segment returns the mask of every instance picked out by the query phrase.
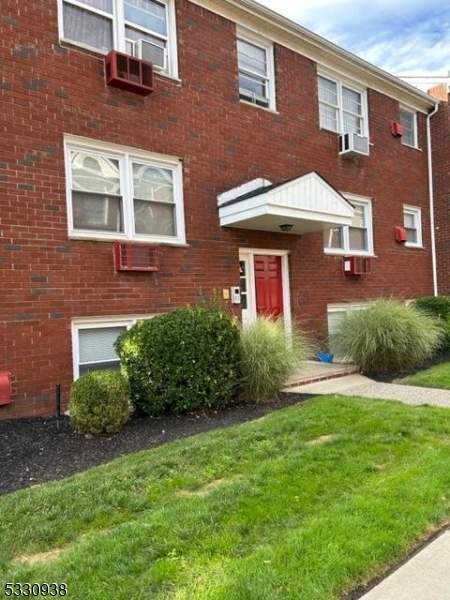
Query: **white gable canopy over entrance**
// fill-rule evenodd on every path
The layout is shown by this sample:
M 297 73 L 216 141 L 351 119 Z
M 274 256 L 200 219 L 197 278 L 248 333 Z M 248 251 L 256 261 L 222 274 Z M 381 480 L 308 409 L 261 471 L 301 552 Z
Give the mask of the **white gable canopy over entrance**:
M 220 226 L 277 232 L 283 231 L 299 235 L 331 228 L 350 225 L 355 212 L 349 201 L 316 172 L 311 172 L 304 175 L 275 184 L 265 179 L 256 179 L 218 196 Z

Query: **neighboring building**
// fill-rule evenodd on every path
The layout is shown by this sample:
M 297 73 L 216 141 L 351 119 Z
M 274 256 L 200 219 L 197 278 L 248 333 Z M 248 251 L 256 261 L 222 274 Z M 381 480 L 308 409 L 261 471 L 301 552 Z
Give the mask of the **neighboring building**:
M 450 161 L 449 157 L 450 147 L 450 128 L 449 87 L 447 83 L 442 83 L 429 90 L 429 94 L 441 102 L 437 113 L 431 120 L 432 159 L 433 165 L 434 207 L 436 245 L 438 249 L 437 256 L 437 292 L 442 295 L 450 295 Z
M 1 395 L 0 418 L 54 414 L 55 384 L 61 384 L 64 408 L 72 380 L 89 369 L 118 364 L 112 345 L 119 332 L 141 319 L 194 302 L 201 288 L 207 293 L 241 287 L 241 303 L 233 306 L 246 322 L 262 312 L 282 313 L 288 323 L 295 320 L 318 337 L 325 347 L 336 320 L 349 303 L 387 296 L 408 299 L 434 293 L 426 120 L 436 104 L 431 97 L 250 0 L 26 0 L 2 0 L 0 99 L 3 121 L 0 163 L 0 273 L 2 293 L 0 323 L 2 346 L 0 373 L 11 373 L 12 401 Z M 139 59 L 152 59 L 153 69 Z

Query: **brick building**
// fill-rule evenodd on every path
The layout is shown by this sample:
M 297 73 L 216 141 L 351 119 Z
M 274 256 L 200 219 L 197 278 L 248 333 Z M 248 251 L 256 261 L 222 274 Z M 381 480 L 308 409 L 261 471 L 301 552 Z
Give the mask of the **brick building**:
M 53 414 L 56 383 L 61 385 L 64 407 L 72 380 L 90 368 L 118 364 L 112 345 L 118 333 L 136 321 L 195 301 L 199 291 L 223 290 L 245 322 L 267 310 L 299 322 L 326 345 L 336 320 L 349 303 L 384 296 L 411 298 L 433 294 L 433 240 L 431 235 L 428 136 L 429 115 L 436 105 L 431 97 L 250 0 L 29 0 L 25 3 L 3 0 L 0 25 L 2 136 L 0 159 L 0 218 L 1 338 L 0 373 L 11 373 L 12 399 L 3 392 L 0 418 Z

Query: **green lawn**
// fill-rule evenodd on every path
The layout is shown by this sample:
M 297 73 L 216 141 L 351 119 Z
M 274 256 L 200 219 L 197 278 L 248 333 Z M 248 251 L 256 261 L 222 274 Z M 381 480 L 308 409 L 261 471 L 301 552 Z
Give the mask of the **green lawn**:
M 445 362 L 418 372 L 413 375 L 396 381 L 397 383 L 427 387 L 431 387 L 445 389 L 450 389 L 450 362 Z
M 331 396 L 313 399 L 249 423 L 192 437 L 163 447 L 129 456 L 57 483 L 46 484 L 0 497 L 0 580 L 4 582 L 65 582 L 69 588 L 67 598 L 85 600 L 329 600 L 337 598 L 394 564 L 427 535 L 450 520 L 450 410 L 434 407 L 411 407 L 397 403 Z

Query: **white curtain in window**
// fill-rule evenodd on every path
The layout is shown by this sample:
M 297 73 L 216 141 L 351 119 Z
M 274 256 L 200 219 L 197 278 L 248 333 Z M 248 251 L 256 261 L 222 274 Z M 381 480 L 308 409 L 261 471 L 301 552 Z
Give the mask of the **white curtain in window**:
M 338 105 L 337 84 L 334 82 L 319 76 L 319 100 L 326 103 L 337 107 Z
M 133 163 L 134 212 L 136 233 L 151 235 L 175 235 L 175 222 L 172 171 L 143 164 Z
M 319 100 L 319 109 L 320 123 L 321 127 L 335 131 L 338 131 L 339 127 L 338 122 L 338 101 L 337 84 L 334 82 L 319 76 L 318 84 Z
M 79 43 L 107 52 L 113 48 L 112 19 L 93 12 L 88 9 L 84 9 L 66 3 L 64 6 L 63 21 L 64 27 L 64 37 Z M 112 13 L 112 7 L 109 6 L 108 0 L 97 0 L 94 2 L 89 2 L 90 5 L 100 8 L 106 12 Z

